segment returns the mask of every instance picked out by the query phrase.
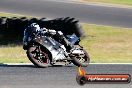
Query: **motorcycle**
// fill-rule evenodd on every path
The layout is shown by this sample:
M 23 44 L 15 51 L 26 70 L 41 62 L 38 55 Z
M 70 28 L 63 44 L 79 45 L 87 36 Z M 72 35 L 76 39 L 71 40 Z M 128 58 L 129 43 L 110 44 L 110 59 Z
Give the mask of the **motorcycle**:
M 83 48 L 80 44 L 79 46 L 80 39 L 81 38 L 79 38 L 74 34 L 65 36 L 65 39 L 71 44 L 73 48 L 68 52 L 66 47 L 55 39 L 54 39 L 53 35 L 58 31 L 52 30 L 44 30 L 43 33 L 40 33 L 34 34 L 34 37 L 32 37 L 26 46 L 26 48 L 24 50 L 28 51 L 26 52 L 27 56 L 29 59 L 35 66 L 40 67 L 47 67 L 51 65 L 56 65 L 60 64 L 63 65 L 67 65 L 72 63 L 77 66 L 88 66 L 90 59 L 89 55 L 88 54 Z

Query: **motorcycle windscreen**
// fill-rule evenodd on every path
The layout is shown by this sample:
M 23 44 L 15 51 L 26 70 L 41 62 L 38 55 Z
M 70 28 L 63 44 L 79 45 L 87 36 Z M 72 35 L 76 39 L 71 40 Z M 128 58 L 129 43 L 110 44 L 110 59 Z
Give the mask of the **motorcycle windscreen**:
M 73 35 L 67 35 L 67 38 L 70 43 L 74 45 L 79 39 L 75 34 L 71 34 Z

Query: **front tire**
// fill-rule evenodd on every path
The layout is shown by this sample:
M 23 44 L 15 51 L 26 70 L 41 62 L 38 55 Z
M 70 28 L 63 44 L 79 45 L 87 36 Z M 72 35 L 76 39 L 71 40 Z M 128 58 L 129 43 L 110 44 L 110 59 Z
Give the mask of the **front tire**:
M 27 55 L 29 59 L 35 66 L 40 67 L 42 68 L 47 67 L 50 65 L 50 55 L 48 51 L 47 52 L 46 48 L 42 48 L 42 47 L 38 45 L 33 45 L 35 46 L 30 46 L 27 51 Z
M 76 55 L 75 55 L 71 57 L 72 59 L 72 63 L 77 66 L 80 67 L 81 66 L 85 67 L 89 65 L 90 59 L 90 58 L 86 50 L 82 49 L 84 53 L 84 56 Z

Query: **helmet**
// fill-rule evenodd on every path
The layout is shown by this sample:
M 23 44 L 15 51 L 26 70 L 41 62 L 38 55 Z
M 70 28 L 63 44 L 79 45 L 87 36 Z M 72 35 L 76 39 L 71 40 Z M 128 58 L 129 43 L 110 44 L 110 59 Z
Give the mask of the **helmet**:
M 33 23 L 29 26 L 29 30 L 33 32 L 37 32 L 40 31 L 40 27 L 37 23 Z

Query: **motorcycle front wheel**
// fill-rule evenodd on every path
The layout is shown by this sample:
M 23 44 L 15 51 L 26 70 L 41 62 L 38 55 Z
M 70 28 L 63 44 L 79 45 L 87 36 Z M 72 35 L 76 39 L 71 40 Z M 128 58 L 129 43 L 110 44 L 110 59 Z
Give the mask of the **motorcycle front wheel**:
M 39 67 L 43 67 L 41 68 L 46 67 L 48 67 L 50 64 L 50 57 L 49 52 L 45 51 L 47 50 L 43 48 L 42 50 L 41 46 L 37 45 L 33 45 L 35 46 L 30 46 L 27 51 L 27 56 L 32 63 L 36 66 Z
M 84 53 L 84 55 L 75 55 L 71 57 L 72 59 L 72 63 L 77 66 L 80 67 L 80 66 L 85 67 L 89 65 L 90 59 L 90 58 L 86 50 L 82 49 Z

